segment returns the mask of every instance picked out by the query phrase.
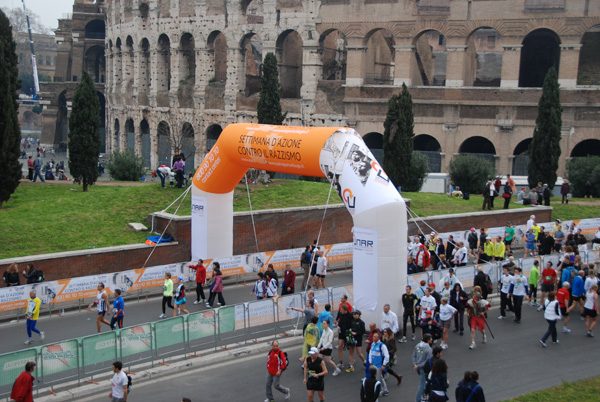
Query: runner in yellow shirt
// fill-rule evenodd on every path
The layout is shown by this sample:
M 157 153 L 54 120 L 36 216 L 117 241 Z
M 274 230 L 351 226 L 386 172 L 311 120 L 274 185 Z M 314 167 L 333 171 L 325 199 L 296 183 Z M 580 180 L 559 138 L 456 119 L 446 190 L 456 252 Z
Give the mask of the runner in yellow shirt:
M 39 331 L 36 327 L 37 321 L 39 317 L 41 303 L 40 299 L 36 295 L 36 291 L 31 289 L 30 294 L 30 298 L 28 299 L 26 315 L 26 320 L 28 339 L 24 343 L 27 345 L 33 343 L 32 336 L 32 332 L 35 332 L 40 335 L 40 339 L 43 341 L 45 337 L 45 332 Z

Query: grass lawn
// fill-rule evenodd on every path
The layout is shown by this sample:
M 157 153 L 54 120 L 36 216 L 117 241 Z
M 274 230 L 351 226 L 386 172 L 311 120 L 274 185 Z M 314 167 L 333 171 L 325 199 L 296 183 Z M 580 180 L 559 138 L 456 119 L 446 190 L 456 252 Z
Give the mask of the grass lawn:
M 511 399 L 505 402 L 545 402 L 549 401 L 556 402 L 589 401 L 598 400 L 598 391 L 600 388 L 600 377 L 593 377 L 581 381 L 570 383 L 563 383 L 562 385 L 535 392 L 530 393 Z
M 135 233 L 127 228 L 129 222 L 144 222 L 149 213 L 163 210 L 181 194 L 182 190 L 174 188 L 161 189 L 159 184 L 133 185 L 92 185 L 87 193 L 83 193 L 80 186 L 69 184 L 33 184 L 24 181 L 0 210 L 0 258 L 6 258 L 56 252 L 138 243 L 145 241 L 148 233 Z M 286 207 L 322 205 L 326 203 L 330 188 L 329 183 L 278 180 L 268 186 L 250 184 L 250 196 L 254 210 Z M 442 194 L 420 193 L 403 193 L 404 197 L 412 199 L 412 210 L 420 216 L 472 212 L 481 210 L 482 201 L 481 196 L 471 196 L 471 200 L 452 199 Z M 561 205 L 559 199 L 553 200 L 553 206 L 557 208 L 554 216 L 563 219 L 598 217 L 598 205 Z M 234 211 L 249 211 L 248 196 L 245 186 L 239 185 L 234 192 Z M 178 215 L 190 215 L 190 194 L 181 204 Z M 337 194 L 332 190 L 330 204 L 340 204 Z M 179 202 L 167 210 L 174 214 Z M 499 197 L 496 208 L 504 203 Z M 513 203 L 510 208 L 522 207 Z

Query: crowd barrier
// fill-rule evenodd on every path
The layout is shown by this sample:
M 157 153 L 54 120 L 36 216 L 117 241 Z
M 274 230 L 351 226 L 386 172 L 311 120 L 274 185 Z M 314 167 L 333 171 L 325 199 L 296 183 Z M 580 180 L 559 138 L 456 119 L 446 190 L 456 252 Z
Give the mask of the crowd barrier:
M 189 268 L 189 262 L 181 262 L 99 275 L 88 276 L 14 287 L 0 288 L 0 312 L 13 312 L 19 318 L 19 311 L 24 311 L 30 290 L 34 288 L 44 307 L 52 313 L 52 305 L 56 311 L 66 305 L 82 305 L 82 300 L 93 298 L 97 295 L 97 284 L 103 281 L 110 296 L 116 288 L 128 296 L 135 292 L 140 296 L 150 289 L 159 289 L 163 286 L 165 272 L 170 272 L 173 277 L 182 276 L 187 283 L 195 280 L 195 271 Z M 299 260 L 304 248 L 291 249 L 254 253 L 223 258 L 207 259 L 205 263 L 208 279 L 212 276 L 212 261 L 219 261 L 224 277 L 235 276 L 253 280 L 256 272 L 265 270 L 268 264 L 273 264 L 275 269 L 281 270 L 289 263 L 295 268 L 299 267 Z M 350 266 L 353 259 L 353 243 L 340 243 L 329 245 L 321 245 L 330 266 L 341 265 Z M 575 223 L 584 235 L 594 234 L 600 225 L 600 218 L 562 221 L 565 234 Z M 466 242 L 470 231 L 438 233 L 445 243 L 452 234 L 455 242 L 462 241 Z M 515 239 L 512 247 L 521 248 L 525 232 L 525 225 L 515 225 Z M 489 237 L 504 236 L 505 227 L 486 228 Z M 539 225 L 551 229 L 554 223 L 546 222 Z
M 154 365 L 167 357 L 196 355 L 228 345 L 252 342 L 261 337 L 278 336 L 303 325 L 304 314 L 286 308 L 291 307 L 304 308 L 307 295 L 303 292 L 279 297 L 276 302 L 272 299 L 254 301 L 222 307 L 137 325 L 109 332 L 87 336 L 0 355 L 0 398 L 9 397 L 15 378 L 23 371 L 27 361 L 35 361 L 37 365 L 34 373 L 36 394 L 45 388 L 54 388 L 71 380 L 79 385 L 84 380 L 93 380 L 94 376 L 110 374 L 111 362 L 121 360 L 125 367 L 141 364 Z M 346 294 L 353 303 L 352 285 L 317 290 L 315 295 L 321 306 L 330 303 L 333 309 L 337 309 L 341 295 Z
M 303 326 L 304 314 L 286 308 L 291 307 L 304 308 L 306 301 L 305 292 L 279 297 L 275 303 L 273 299 L 252 301 L 137 325 L 110 332 L 83 337 L 0 355 L 0 397 L 7 397 L 17 376 L 21 373 L 28 361 L 36 361 L 36 393 L 43 387 L 53 387 L 71 380 L 79 382 L 110 371 L 111 362 L 121 359 L 126 367 L 139 364 L 154 364 L 168 357 L 195 355 L 200 351 L 214 350 L 227 345 L 251 342 L 261 337 L 280 336 L 287 331 Z M 455 274 L 465 289 L 471 288 L 478 268 L 483 269 L 490 277 L 493 283 L 497 283 L 501 274 L 501 267 L 506 261 L 478 265 L 471 265 L 455 268 Z M 346 295 L 350 303 L 354 303 L 352 285 L 315 290 L 315 297 L 322 309 L 327 302 L 332 305 L 332 311 L 337 311 L 342 295 Z M 436 270 L 409 275 L 407 283 L 416 289 L 422 279 L 435 284 L 438 289 L 443 286 L 443 278 L 449 274 L 447 270 Z M 562 255 L 553 254 L 538 257 L 515 259 L 515 264 L 523 269 L 527 277 L 535 260 L 540 260 L 541 267 L 551 260 L 555 267 Z M 600 250 L 589 250 L 581 253 L 583 262 L 596 262 L 600 260 Z

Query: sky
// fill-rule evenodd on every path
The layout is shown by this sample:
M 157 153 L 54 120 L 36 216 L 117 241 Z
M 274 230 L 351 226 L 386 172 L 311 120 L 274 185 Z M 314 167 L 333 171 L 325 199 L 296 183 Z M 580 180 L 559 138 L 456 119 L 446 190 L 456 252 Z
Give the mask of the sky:
M 39 15 L 41 23 L 47 27 L 52 31 L 58 27 L 58 19 L 63 18 L 65 14 L 72 13 L 72 8 L 75 0 L 25 0 L 25 2 L 27 9 Z M 0 0 L 0 7 L 7 7 L 9 8 L 22 7 L 22 0 Z

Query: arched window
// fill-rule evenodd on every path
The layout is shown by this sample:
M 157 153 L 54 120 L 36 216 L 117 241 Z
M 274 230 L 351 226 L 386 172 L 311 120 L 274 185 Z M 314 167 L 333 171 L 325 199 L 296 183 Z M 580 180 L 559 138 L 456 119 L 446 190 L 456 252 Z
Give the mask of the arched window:
M 151 168 L 151 148 L 150 129 L 149 125 L 146 119 L 143 119 L 140 124 L 142 157 L 144 158 L 145 167 Z
M 170 128 L 167 122 L 161 121 L 158 126 L 158 160 L 159 164 L 163 164 L 172 167 L 171 158 L 172 153 L 171 142 L 171 133 Z
M 339 80 L 341 81 L 346 79 L 346 74 L 347 52 L 346 48 L 347 44 L 346 39 L 343 33 L 337 30 L 333 30 L 327 32 L 321 36 L 319 43 L 320 47 L 322 66 L 322 80 Z
M 224 34 L 218 31 L 213 31 L 208 38 L 208 46 L 212 60 L 211 60 L 214 71 L 214 80 L 217 82 L 225 82 L 227 78 L 227 42 Z
M 513 154 L 514 157 L 512 167 L 512 174 L 516 176 L 528 176 L 529 156 L 529 148 L 533 139 L 531 137 L 520 142 L 515 148 Z
M 223 130 L 221 126 L 217 124 L 216 124 L 209 126 L 206 131 L 207 141 L 207 152 L 210 151 L 217 141 L 220 135 Z
M 433 30 L 429 30 L 418 35 L 413 42 L 415 47 L 415 52 L 414 54 L 416 67 L 411 81 L 417 85 L 432 86 L 445 86 L 446 80 L 446 75 L 447 53 L 445 36 L 438 31 Z
M 590 156 L 600 156 L 600 140 L 594 139 L 587 139 L 589 140 L 584 140 L 578 143 L 572 150 L 570 155 L 572 158 Z
M 391 32 L 385 29 L 379 29 L 369 34 L 367 42 L 367 49 L 365 59 L 365 80 L 366 84 L 377 85 L 392 85 L 394 77 L 394 49 L 393 51 L 394 41 Z
M 165 34 L 161 34 L 158 40 L 157 71 L 157 88 L 158 92 L 164 92 L 170 90 L 170 81 L 171 77 L 170 66 L 170 38 Z
M 495 156 L 496 152 L 493 143 L 486 138 L 478 136 L 474 136 L 469 138 L 463 142 L 459 148 L 459 154 L 470 154 L 481 158 L 489 161 L 495 164 Z
M 546 74 L 551 67 L 555 67 L 558 73 L 560 58 L 560 40 L 556 33 L 548 29 L 537 29 L 528 34 L 523 41 L 523 46 L 521 50 L 521 55 L 519 75 L 519 87 L 542 87 Z
M 600 85 L 600 63 L 598 59 L 598 49 L 600 46 L 600 25 L 596 25 L 586 31 L 582 38 L 581 42 L 582 46 L 580 50 L 577 83 L 579 85 Z
M 501 36 L 497 30 L 487 27 L 477 29 L 467 38 L 466 63 L 465 69 L 466 73 L 464 84 L 466 86 L 475 86 L 496 87 L 500 86 L 502 66 L 503 49 Z
M 97 19 L 91 21 L 86 24 L 85 29 L 85 38 L 92 39 L 105 39 L 105 21 Z
M 421 134 L 413 137 L 413 150 L 418 152 L 424 155 L 428 158 L 430 172 L 435 173 L 441 173 L 441 146 L 437 139 L 430 135 L 426 134 Z
M 242 80 L 240 80 L 240 90 L 244 91 L 245 96 L 249 96 L 260 91 L 261 83 L 262 53 L 262 40 L 257 34 L 249 34 L 244 37 L 241 44 L 242 53 L 244 58 L 244 67 L 245 73 Z
M 282 33 L 277 40 L 276 45 L 282 96 L 284 98 L 299 98 L 302 84 L 302 39 L 296 31 L 289 30 Z

